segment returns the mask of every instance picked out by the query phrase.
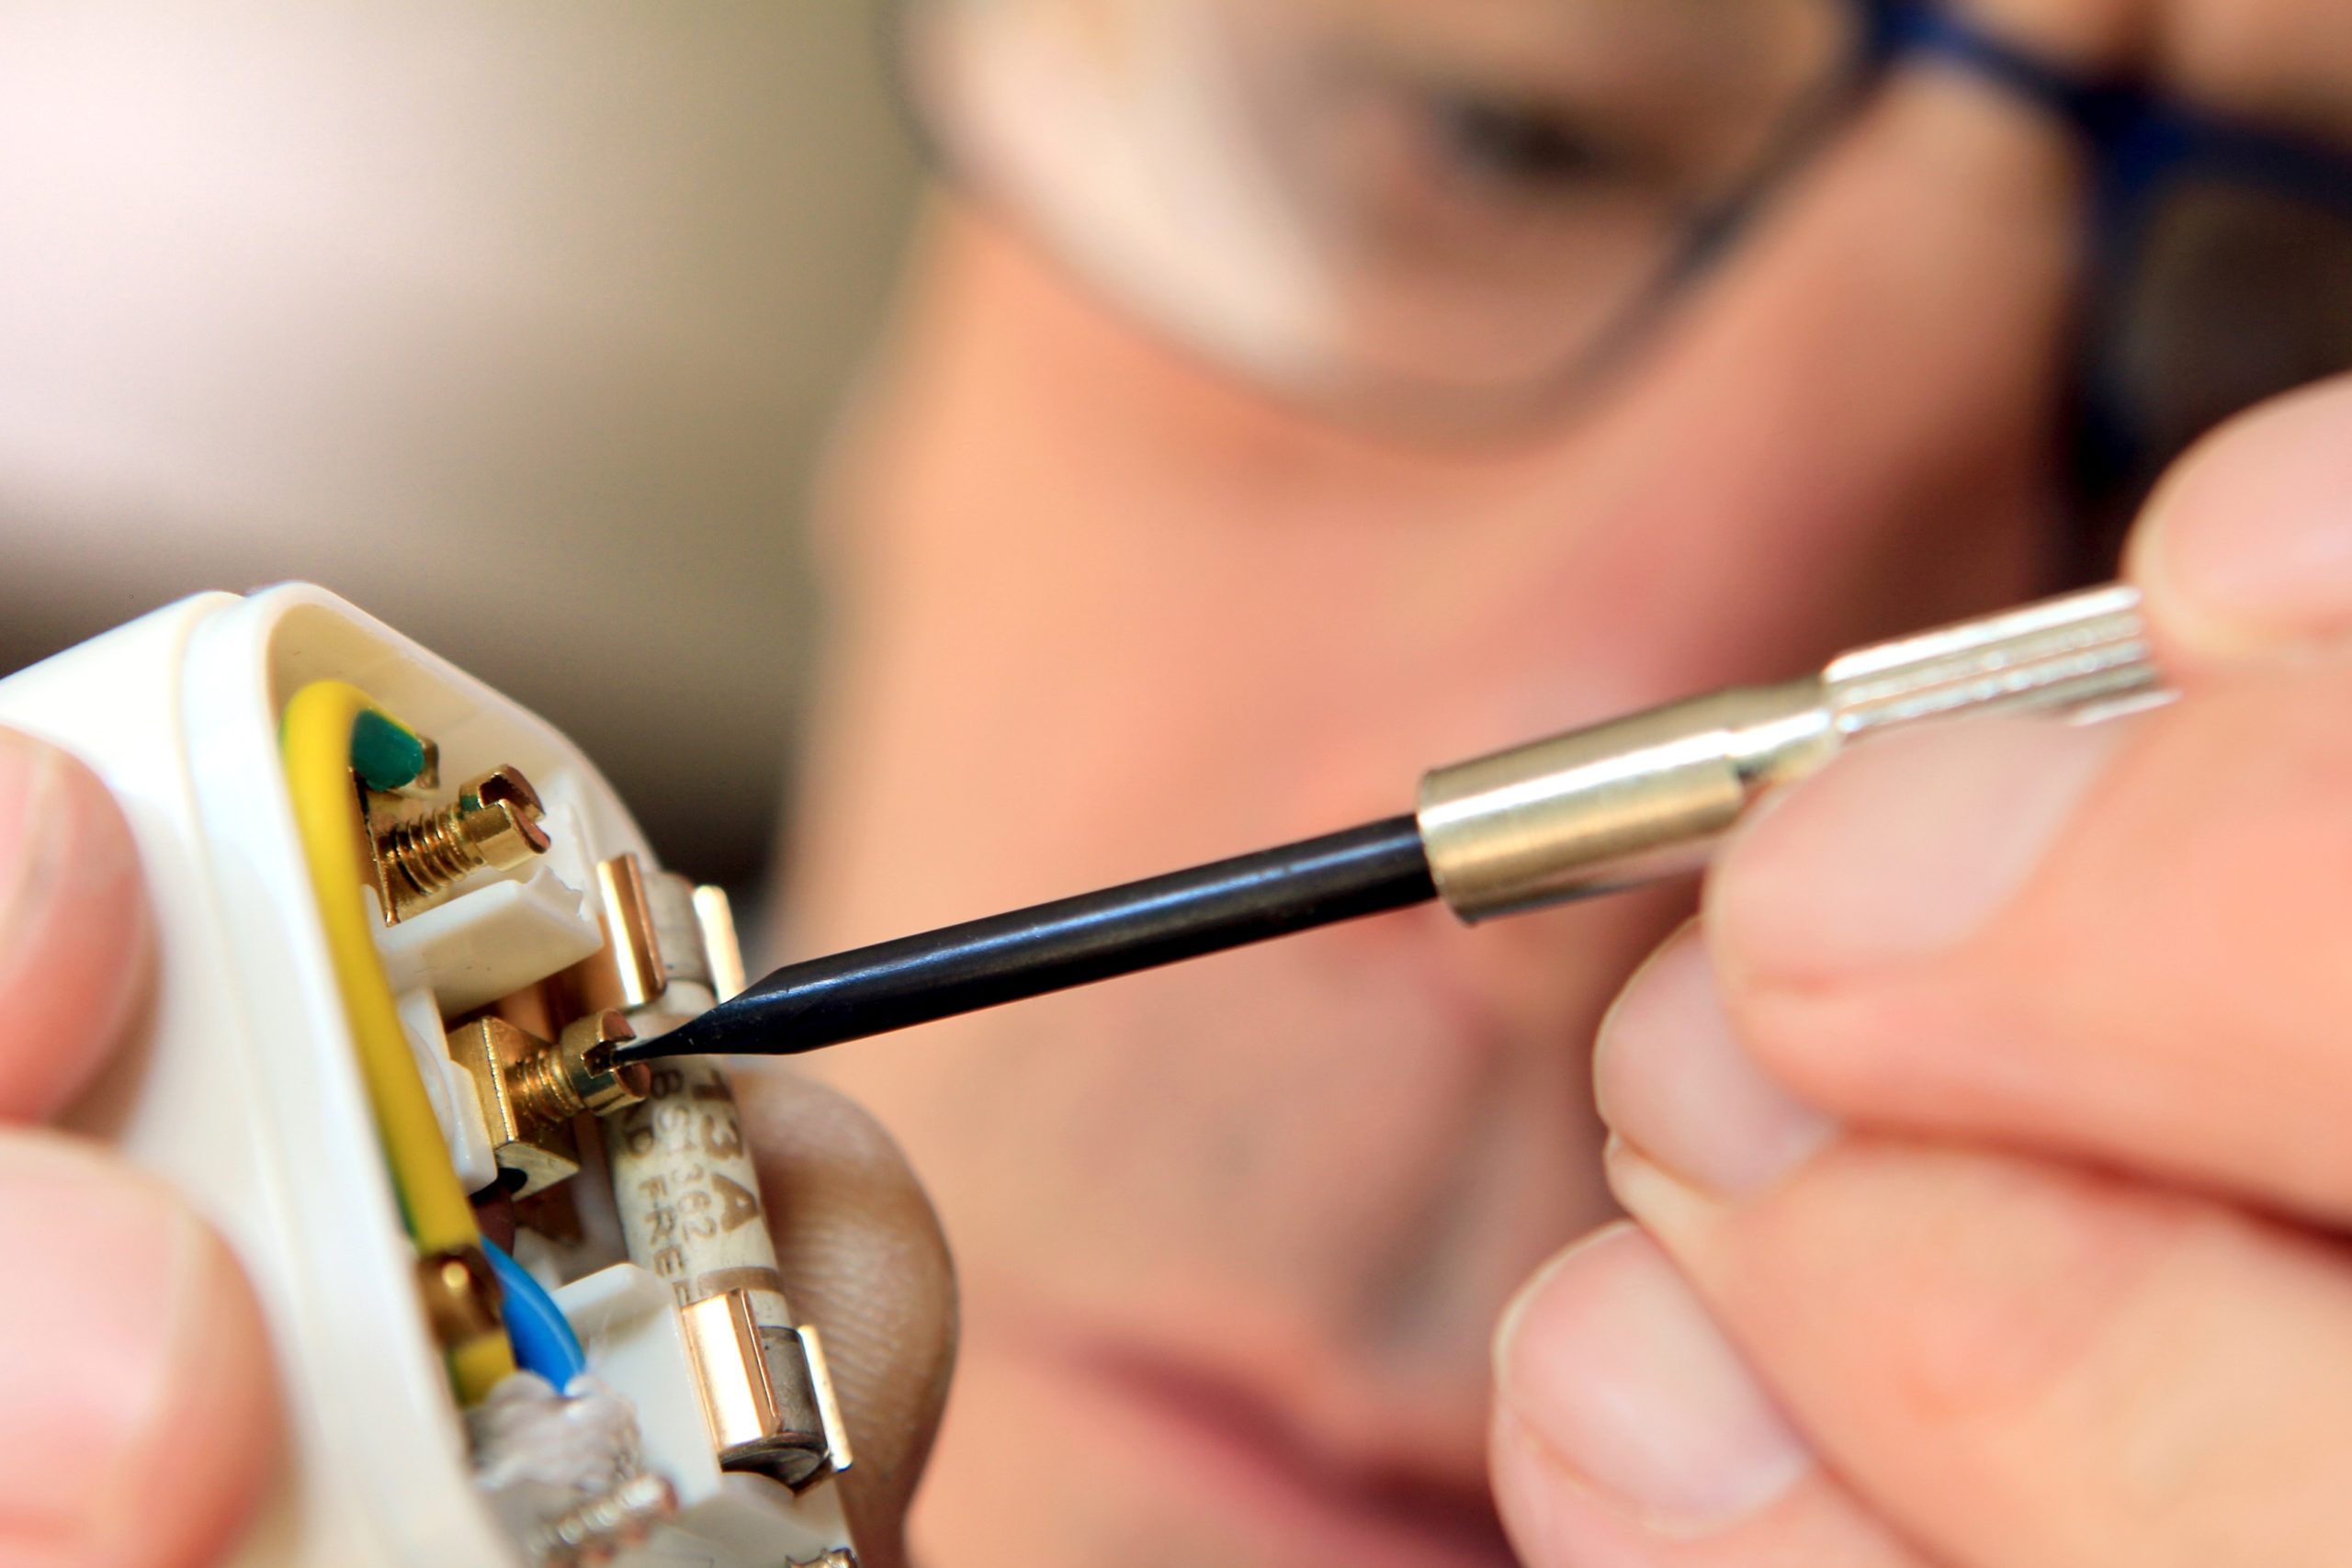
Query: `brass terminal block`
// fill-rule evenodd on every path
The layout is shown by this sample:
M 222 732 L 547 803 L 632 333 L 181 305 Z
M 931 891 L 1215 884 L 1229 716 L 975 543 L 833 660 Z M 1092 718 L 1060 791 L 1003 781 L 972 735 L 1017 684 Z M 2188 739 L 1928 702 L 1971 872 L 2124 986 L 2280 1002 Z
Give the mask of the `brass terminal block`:
M 428 1322 L 437 1341 L 445 1347 L 455 1347 L 500 1328 L 503 1292 L 481 1247 L 469 1246 L 418 1258 L 418 1279 Z
M 571 1122 L 583 1112 L 603 1116 L 643 1099 L 650 1085 L 652 1068 L 647 1064 L 615 1065 L 614 1046 L 635 1036 L 624 1016 L 606 1010 L 576 1020 L 553 1044 L 501 1018 L 478 1019 L 447 1035 L 450 1055 L 473 1079 L 497 1166 L 519 1179 L 516 1196 L 527 1196 L 569 1179 L 580 1169 L 580 1154 Z
M 550 842 L 540 823 L 545 808 L 532 785 L 518 770 L 503 766 L 463 784 L 454 803 L 420 818 L 394 823 L 377 833 L 374 841 L 379 885 L 390 920 L 402 919 L 428 907 L 457 883 L 479 870 L 512 868 L 547 852 Z
M 569 1119 L 549 1119 L 537 1111 L 540 1097 L 526 1090 L 533 1069 L 552 1049 L 547 1043 L 506 1021 L 492 1017 L 475 1021 L 448 1034 L 447 1044 L 452 1059 L 467 1070 L 474 1084 L 497 1167 L 520 1179 L 517 1196 L 528 1195 L 569 1179 L 579 1170 L 581 1156 Z

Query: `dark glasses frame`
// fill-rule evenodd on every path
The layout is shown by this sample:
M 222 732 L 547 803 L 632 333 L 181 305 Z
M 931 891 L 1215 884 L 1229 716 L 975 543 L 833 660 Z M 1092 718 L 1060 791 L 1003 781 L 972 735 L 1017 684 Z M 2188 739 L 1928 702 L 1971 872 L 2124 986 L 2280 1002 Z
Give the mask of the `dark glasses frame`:
M 1869 0 L 1868 51 L 1873 78 L 1907 61 L 1925 61 L 1962 69 L 2064 123 L 2092 160 L 2085 212 L 2086 277 L 2081 292 L 2067 422 L 2068 469 L 2080 536 L 2073 542 L 2077 571 L 2087 576 L 2107 572 L 2132 514 L 2163 466 L 2178 454 L 2178 442 L 2161 440 L 2138 420 L 2115 353 L 2129 294 L 2168 200 L 2192 183 L 2263 194 L 2337 219 L 2352 232 L 2352 155 L 2200 109 L 2129 81 L 2080 79 L 1935 6 Z
M 1552 392 L 1531 399 L 1534 417 L 1556 417 L 1589 385 L 1640 348 L 1657 318 L 1735 246 L 1782 183 L 1851 119 L 1893 71 L 1916 63 L 1959 70 L 2002 89 L 2024 106 L 2062 124 L 2089 154 L 2092 178 L 2083 209 L 2086 270 L 2078 299 L 2064 455 L 2086 535 L 2114 532 L 2110 519 L 2127 514 L 2147 476 L 2169 456 L 2136 421 L 2111 363 L 2126 292 L 2168 197 L 2191 180 L 2258 190 L 2352 223 L 2352 155 L 2204 111 L 2131 81 L 2083 79 L 1934 5 L 1913 0 L 1848 0 L 1858 20 L 1849 63 L 1813 94 L 1777 140 L 1770 156 L 1739 192 L 1699 218 L 1656 279 L 1574 364 L 1564 366 Z M 934 163 L 946 175 L 1021 215 L 1023 200 L 960 165 L 952 139 L 925 109 L 908 62 L 909 40 L 925 0 L 897 0 L 886 10 L 910 118 Z M 1328 404 L 1342 415 L 1443 436 L 1497 430 L 1480 418 L 1396 422 L 1376 399 L 1360 406 L 1341 398 Z M 1238 378 L 1264 381 L 1168 322 L 1149 325 L 1191 345 Z M 1149 315 L 1115 285 L 1072 263 L 1078 277 Z M 1316 393 L 1270 383 L 1275 396 L 1323 404 Z M 1023 225 L 1057 254 L 1048 222 Z M 2101 547 L 2092 543 L 2077 552 L 2095 561 Z

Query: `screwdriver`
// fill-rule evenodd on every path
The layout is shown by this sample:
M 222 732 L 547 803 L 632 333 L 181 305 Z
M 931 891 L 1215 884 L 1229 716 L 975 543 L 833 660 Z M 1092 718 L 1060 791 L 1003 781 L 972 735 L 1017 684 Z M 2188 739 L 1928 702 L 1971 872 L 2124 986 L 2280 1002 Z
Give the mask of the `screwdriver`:
M 1429 773 L 1421 781 L 1417 811 L 1363 828 L 785 966 L 673 1032 L 622 1048 L 624 1061 L 692 1054 L 794 1055 L 1437 898 L 1466 923 L 1627 889 L 1696 870 L 1768 791 L 1812 773 L 1859 738 L 1926 721 L 1993 712 L 2037 712 L 2085 723 L 2166 700 L 2133 588 L 2110 584 L 1847 653 L 1811 676 L 1776 685 L 1731 689 L 1661 706 Z

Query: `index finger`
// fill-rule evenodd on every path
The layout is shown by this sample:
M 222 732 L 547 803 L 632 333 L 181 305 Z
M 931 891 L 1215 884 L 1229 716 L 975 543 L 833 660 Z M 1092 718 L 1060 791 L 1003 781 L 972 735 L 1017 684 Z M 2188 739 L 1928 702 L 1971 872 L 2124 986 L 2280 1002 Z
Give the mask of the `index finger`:
M 2100 732 L 2030 720 L 1990 720 L 1864 747 L 1794 795 L 1735 848 L 1710 891 L 1708 931 L 1735 1025 L 1772 1075 L 1840 1119 L 2093 1158 L 2329 1218 L 2352 1217 L 2352 1145 L 2343 1136 L 2343 1107 L 2352 1103 L 2352 1055 L 2341 1048 L 2352 983 L 2341 955 L 2351 927 L 2352 734 L 2313 715 L 2352 712 L 2352 668 L 2332 666 L 2230 684 Z
M 2340 1046 L 2352 981 L 2340 955 L 2352 932 L 2352 386 L 2309 392 L 2241 423 L 2189 460 L 2155 503 L 2138 557 L 2158 638 L 2188 694 L 2170 710 L 2089 729 L 2033 721 L 1987 721 L 1866 744 L 1772 808 L 1726 854 L 1709 890 L 1709 934 L 1734 1020 L 1767 1066 L 1805 1097 L 1854 1122 L 1965 1135 L 2114 1162 L 2333 1219 L 2352 1215 L 2352 1145 L 2342 1137 L 2341 1107 L 2352 1101 L 2352 1058 Z
M 134 840 L 126 819 L 99 778 L 87 766 L 52 746 L 12 731 L 0 730 L 0 1121 L 43 1120 L 58 1112 L 91 1080 L 142 1000 L 152 958 L 153 934 Z

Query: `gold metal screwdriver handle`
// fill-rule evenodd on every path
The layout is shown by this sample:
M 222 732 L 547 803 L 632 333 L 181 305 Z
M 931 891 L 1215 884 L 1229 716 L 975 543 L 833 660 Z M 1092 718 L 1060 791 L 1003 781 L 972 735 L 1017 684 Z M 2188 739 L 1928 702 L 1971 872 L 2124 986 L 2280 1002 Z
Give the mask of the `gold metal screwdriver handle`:
M 2003 710 L 2097 717 L 2163 696 L 2135 590 L 2114 584 L 1856 650 L 1833 660 L 1821 673 L 1776 686 L 1721 691 L 1432 772 L 1423 779 L 1417 818 L 1433 880 L 1442 899 L 1464 919 L 1472 921 L 1630 886 L 1697 868 L 1767 789 L 1815 772 L 1855 737 L 1928 720 Z

